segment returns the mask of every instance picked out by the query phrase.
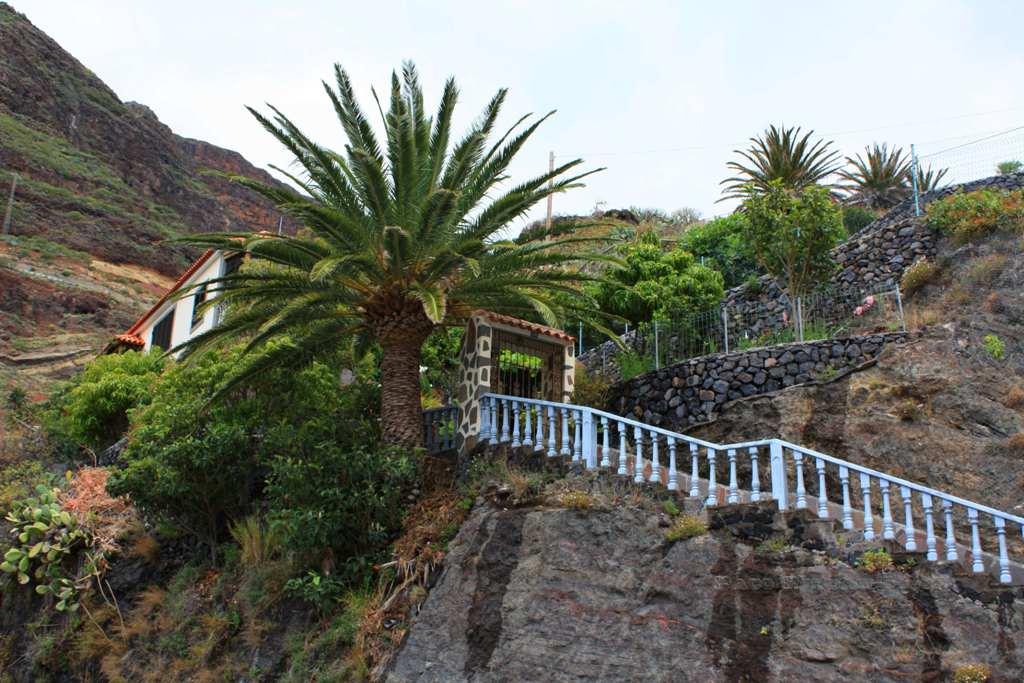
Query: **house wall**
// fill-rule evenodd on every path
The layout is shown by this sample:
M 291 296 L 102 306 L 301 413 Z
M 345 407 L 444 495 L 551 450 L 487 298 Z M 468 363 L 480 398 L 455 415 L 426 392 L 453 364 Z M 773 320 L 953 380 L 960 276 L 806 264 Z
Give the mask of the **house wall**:
M 172 348 L 201 333 L 214 327 L 217 311 L 215 307 L 206 310 L 201 321 L 193 328 L 191 324 L 194 302 L 194 297 L 190 295 L 180 299 L 170 299 L 160 309 L 147 319 L 138 334 L 145 342 L 145 350 L 152 349 L 152 337 L 154 328 L 168 313 L 173 307 L 175 315 L 171 338 Z M 216 252 L 209 259 L 196 273 L 180 287 L 181 292 L 198 283 L 221 276 L 224 263 L 222 252 Z

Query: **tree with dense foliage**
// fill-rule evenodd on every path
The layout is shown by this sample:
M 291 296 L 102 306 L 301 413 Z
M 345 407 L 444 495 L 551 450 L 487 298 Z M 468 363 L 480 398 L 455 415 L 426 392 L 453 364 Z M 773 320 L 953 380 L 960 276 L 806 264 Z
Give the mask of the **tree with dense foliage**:
M 908 197 L 910 193 L 910 177 L 911 161 L 898 146 L 891 149 L 885 144 L 876 144 L 865 148 L 865 156 L 845 157 L 849 167 L 838 172 L 844 183 L 841 187 L 847 192 L 846 202 L 872 209 L 889 209 Z
M 763 267 L 785 285 L 790 296 L 802 296 L 831 274 L 835 266 L 830 252 L 843 237 L 841 209 L 831 200 L 828 189 L 818 186 L 808 186 L 795 195 L 789 192 L 779 180 L 771 182 L 766 192 L 751 196 L 744 204 L 749 226 L 747 237 L 756 258 Z
M 603 280 L 591 286 L 594 297 L 604 312 L 623 318 L 635 325 L 657 319 L 667 319 L 706 310 L 720 302 L 724 292 L 722 274 L 713 269 L 701 265 L 693 255 L 681 249 L 663 250 L 657 235 L 652 232 L 641 233 L 636 241 L 621 250 L 623 265 L 607 271 Z
M 560 247 L 579 238 L 541 239 L 517 244 L 504 238 L 506 226 L 548 195 L 579 186 L 579 181 L 594 171 L 571 173 L 582 161 L 577 159 L 503 190 L 510 162 L 550 113 L 522 128 L 529 117 L 522 117 L 492 145 L 488 142 L 507 94 L 499 90 L 463 139 L 450 147 L 451 124 L 458 93 L 454 80 L 446 82 L 435 118 L 427 115 L 418 76 L 413 64 L 405 64 L 401 74 L 393 74 L 387 112 L 381 107 L 384 147 L 357 102 L 348 73 L 335 66 L 336 86 L 323 85 L 348 140 L 343 152 L 316 143 L 275 107 L 270 117 L 250 108 L 257 120 L 294 155 L 299 174 L 284 172 L 303 192 L 239 177 L 234 180 L 266 197 L 305 228 L 298 236 L 219 234 L 194 236 L 185 241 L 198 245 L 246 252 L 252 261 L 276 263 L 279 268 L 237 273 L 216 281 L 217 301 L 237 310 L 219 327 L 187 343 L 191 352 L 226 339 L 249 337 L 249 351 L 276 339 L 287 341 L 249 365 L 229 386 L 276 366 L 302 366 L 354 336 L 363 350 L 376 343 L 381 347 L 382 425 L 386 442 L 413 446 L 421 442 L 420 368 L 422 344 L 437 326 L 459 325 L 472 311 L 480 308 L 539 319 L 552 326 L 565 317 L 592 317 L 596 308 L 578 285 L 588 278 L 570 265 L 598 257 Z
M 97 453 L 116 442 L 128 428 L 130 410 L 150 401 L 152 387 L 165 364 L 161 354 L 130 351 L 125 353 L 99 356 L 74 378 L 67 388 L 53 398 L 51 412 L 45 417 L 52 434 L 60 439 L 69 439 L 77 446 L 83 446 Z
M 748 150 L 733 150 L 745 161 L 733 161 L 726 165 L 737 174 L 723 180 L 720 184 L 725 185 L 723 200 L 731 198 L 745 198 L 751 195 L 767 192 L 771 183 L 778 180 L 787 191 L 796 192 L 810 185 L 819 184 L 840 168 L 838 151 L 831 149 L 832 142 L 819 139 L 811 143 L 812 130 L 801 136 L 799 127 L 777 127 L 772 125 L 759 137 L 750 138 L 751 146 Z
M 705 259 L 702 263 L 722 273 L 725 287 L 730 288 L 743 284 L 751 277 L 760 274 L 760 269 L 746 240 L 747 218 L 741 211 L 730 215 L 713 219 L 703 224 L 692 226 L 682 234 L 676 244 L 678 248 L 693 254 L 698 259 Z

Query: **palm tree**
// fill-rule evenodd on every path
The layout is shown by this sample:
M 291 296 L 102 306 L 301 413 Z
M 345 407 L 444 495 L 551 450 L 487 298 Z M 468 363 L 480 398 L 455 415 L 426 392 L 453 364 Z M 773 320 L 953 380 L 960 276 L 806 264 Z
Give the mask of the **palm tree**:
M 519 244 L 502 239 L 507 225 L 550 194 L 581 185 L 578 180 L 598 170 L 568 174 L 583 161 L 577 159 L 502 191 L 498 189 L 514 156 L 550 113 L 522 128 L 529 116 L 522 117 L 493 144 L 488 143 L 507 92 L 500 89 L 465 136 L 449 149 L 452 117 L 459 92 L 453 79 L 447 80 L 435 117 L 427 116 L 416 68 L 406 62 L 400 75 L 393 73 L 387 112 L 374 90 L 385 136 L 383 148 L 358 104 L 347 72 L 335 65 L 336 85 L 323 84 L 348 141 L 342 153 L 314 142 L 276 107 L 269 117 L 249 107 L 250 112 L 294 157 L 297 174 L 274 168 L 300 188 L 301 192 L 240 177 L 232 179 L 273 201 L 279 209 L 305 227 L 296 237 L 226 233 L 198 235 L 182 240 L 190 244 L 246 252 L 252 264 L 215 282 L 220 295 L 215 301 L 229 305 L 230 314 L 221 325 L 182 346 L 189 352 L 226 340 L 249 338 L 245 351 L 260 350 L 229 386 L 234 386 L 270 366 L 306 364 L 352 340 L 359 352 L 378 344 L 381 350 L 382 432 L 387 443 L 412 446 L 421 442 L 420 365 L 422 344 L 434 328 L 460 324 L 478 307 L 538 319 L 554 326 L 561 315 L 590 318 L 595 307 L 578 285 L 588 277 L 565 266 L 593 257 L 558 248 L 579 238 L 540 239 Z
M 751 165 L 734 160 L 726 165 L 738 174 L 720 182 L 725 186 L 725 194 L 720 201 L 731 198 L 745 198 L 752 193 L 759 194 L 766 191 L 771 181 L 780 179 L 785 190 L 796 192 L 809 185 L 819 183 L 839 168 L 839 152 L 831 149 L 831 142 L 820 140 L 810 143 L 813 130 L 800 137 L 800 127 L 778 128 L 772 124 L 761 137 L 749 138 L 752 145 L 748 150 L 733 150 Z
M 938 169 L 932 169 L 930 164 L 926 170 L 920 167 L 917 170 L 917 182 L 919 192 L 928 192 L 938 189 L 939 185 L 943 178 L 948 172 L 948 168 Z
M 840 170 L 838 175 L 846 182 L 840 187 L 848 193 L 846 202 L 872 209 L 888 209 L 897 204 L 910 194 L 910 159 L 904 156 L 903 150 L 897 147 L 890 150 L 887 144 L 875 144 L 865 148 L 865 158 L 858 153 L 855 157 L 846 157 L 847 162 L 851 168 Z

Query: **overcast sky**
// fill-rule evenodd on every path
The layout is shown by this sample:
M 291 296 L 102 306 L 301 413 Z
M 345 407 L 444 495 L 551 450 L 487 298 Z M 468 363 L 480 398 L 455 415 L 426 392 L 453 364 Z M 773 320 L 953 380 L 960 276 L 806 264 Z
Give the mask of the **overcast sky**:
M 608 167 L 585 187 L 555 198 L 555 213 L 585 213 L 596 207 L 694 207 L 707 216 L 726 213 L 730 205 L 717 202 L 733 149 L 771 123 L 797 124 L 829 136 L 848 154 L 875 140 L 935 151 L 1024 124 L 1024 4 L 1018 0 L 974 2 L 653 2 L 520 2 L 485 0 L 462 2 L 212 1 L 14 0 L 14 6 L 104 80 L 122 99 L 143 102 L 176 132 L 237 150 L 257 165 L 289 163 L 288 155 L 245 112 L 243 104 L 275 103 L 322 143 L 341 147 L 344 139 L 319 84 L 339 61 L 348 69 L 367 105 L 370 85 L 386 90 L 390 71 L 407 58 L 416 61 L 433 108 L 445 77 L 455 75 L 461 88 L 459 127 L 467 126 L 499 86 L 511 89 L 504 115 L 509 124 L 522 113 L 558 110 L 520 154 L 512 176 L 519 180 L 547 169 L 549 149 L 562 161 L 581 155 L 589 165 Z M 941 160 L 961 174 L 978 175 L 1005 156 L 1020 155 L 1024 132 L 946 154 Z

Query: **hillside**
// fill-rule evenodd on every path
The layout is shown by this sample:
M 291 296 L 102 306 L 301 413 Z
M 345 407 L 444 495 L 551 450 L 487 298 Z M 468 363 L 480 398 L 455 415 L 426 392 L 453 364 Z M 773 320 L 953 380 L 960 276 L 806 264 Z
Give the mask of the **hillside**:
M 203 173 L 207 169 L 245 175 L 271 182 L 272 178 L 235 152 L 176 135 L 144 105 L 123 101 L 95 75 L 10 5 L 0 2 L 0 188 L 6 210 L 14 173 L 17 177 L 9 234 L 0 240 L 0 384 L 6 386 L 13 374 L 11 358 L 31 354 L 94 352 L 111 335 L 144 310 L 194 255 L 187 249 L 161 244 L 167 238 L 198 231 L 278 229 L 279 213 L 253 193 Z M 40 390 L 47 385 L 46 375 L 61 372 L 35 355 L 19 364 L 29 389 Z

